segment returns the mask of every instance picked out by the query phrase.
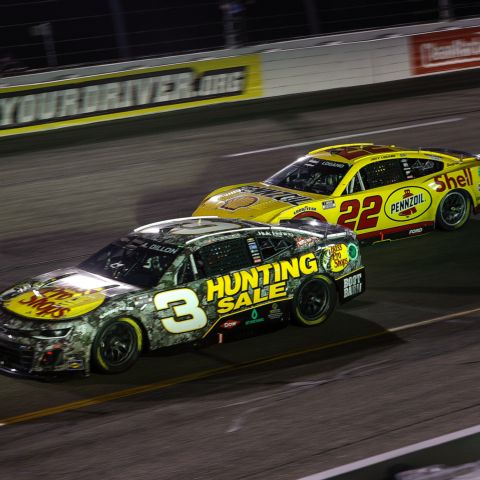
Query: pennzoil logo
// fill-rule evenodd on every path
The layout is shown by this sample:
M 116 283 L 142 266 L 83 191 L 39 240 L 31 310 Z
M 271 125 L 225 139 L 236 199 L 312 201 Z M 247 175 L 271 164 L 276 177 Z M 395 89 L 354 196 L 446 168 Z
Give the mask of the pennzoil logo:
M 242 196 L 237 196 L 224 201 L 220 208 L 231 211 L 234 211 L 241 208 L 246 208 L 251 206 L 258 202 L 258 197 L 251 195 L 240 195 Z
M 432 201 L 430 193 L 424 188 L 411 186 L 395 190 L 388 198 L 385 204 L 385 214 L 391 219 L 395 221 L 402 222 L 408 221 L 416 218 L 422 215 L 430 208 Z
M 100 306 L 105 301 L 105 295 L 101 293 L 102 288 L 86 290 L 75 289 L 73 288 L 53 287 L 27 291 L 5 302 L 4 307 L 10 311 L 24 317 L 49 320 L 61 320 L 82 315 Z

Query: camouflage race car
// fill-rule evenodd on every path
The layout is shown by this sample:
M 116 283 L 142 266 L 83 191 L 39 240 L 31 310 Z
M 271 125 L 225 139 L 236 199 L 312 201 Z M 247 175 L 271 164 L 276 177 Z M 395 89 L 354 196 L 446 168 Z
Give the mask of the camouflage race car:
M 480 212 L 480 157 L 464 152 L 435 148 L 426 148 L 411 150 L 393 146 L 381 146 L 363 143 L 331 146 L 315 150 L 286 167 L 263 182 L 245 184 L 223 187 L 209 194 L 193 214 L 240 218 L 276 224 L 283 220 L 313 218 L 345 226 L 357 232 L 358 238 L 366 243 L 422 234 L 436 227 L 446 230 L 459 229 L 469 218 L 471 211 Z
M 365 290 L 365 276 L 355 234 L 346 228 L 319 223 L 292 222 L 279 228 L 255 222 L 219 219 L 215 217 L 197 217 L 164 221 L 144 226 L 102 249 L 76 267 L 66 268 L 38 276 L 12 287 L 0 295 L 0 368 L 14 373 L 37 374 L 52 372 L 82 371 L 88 374 L 91 368 L 108 373 L 124 371 L 134 363 L 141 352 L 191 342 L 197 343 L 222 342 L 234 337 L 244 336 L 288 323 L 291 315 L 302 326 L 318 325 L 329 317 L 337 303 L 352 299 Z

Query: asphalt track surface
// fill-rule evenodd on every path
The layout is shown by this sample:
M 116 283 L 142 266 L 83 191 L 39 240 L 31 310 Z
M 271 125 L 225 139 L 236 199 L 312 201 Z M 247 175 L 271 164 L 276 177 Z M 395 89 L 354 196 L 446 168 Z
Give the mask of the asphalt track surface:
M 480 220 L 474 217 L 460 232 L 437 232 L 417 238 L 363 248 L 368 278 L 367 294 L 339 309 L 325 326 L 307 330 L 292 326 L 267 335 L 203 349 L 150 354 L 125 374 L 49 383 L 0 376 L 0 480 L 45 478 L 78 479 L 294 479 L 480 423 L 480 325 L 479 272 Z M 0 288 L 30 275 L 74 264 L 107 242 L 141 224 L 161 219 L 189 215 L 204 194 L 220 185 L 260 179 L 307 151 L 309 147 L 292 147 L 235 157 L 229 155 L 333 137 L 406 146 L 445 146 L 479 152 L 480 89 L 474 88 L 333 108 L 292 109 L 237 119 L 170 125 L 152 119 L 0 141 L 0 165 Z M 363 133 L 389 129 L 383 133 Z

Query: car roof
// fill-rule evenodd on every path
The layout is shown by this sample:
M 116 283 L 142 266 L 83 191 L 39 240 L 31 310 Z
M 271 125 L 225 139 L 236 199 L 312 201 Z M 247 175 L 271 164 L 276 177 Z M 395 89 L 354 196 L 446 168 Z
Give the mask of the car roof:
M 333 239 L 342 237 L 351 232 L 343 227 L 323 223 L 320 227 L 292 223 L 284 226 L 280 225 L 273 225 L 240 219 L 232 219 L 214 216 L 200 216 L 180 218 L 156 222 L 136 228 L 131 234 L 139 237 L 158 242 L 182 246 L 194 243 L 199 246 L 209 242 L 212 238 L 225 236 L 230 234 L 235 235 L 259 230 L 268 231 L 274 230 L 288 232 L 301 235 L 307 235 L 323 239 Z
M 411 149 L 400 147 L 393 145 L 378 145 L 371 143 L 354 143 L 348 144 L 334 145 L 320 148 L 309 152 L 309 155 L 316 158 L 352 164 L 365 160 L 369 158 L 378 159 L 378 156 L 388 158 L 390 153 L 393 159 L 403 153 L 412 153 L 414 152 L 425 155 L 429 154 L 434 155 L 440 160 L 442 159 L 455 162 L 461 162 L 463 159 L 475 157 L 471 153 L 450 149 L 434 147 Z
M 222 218 L 214 216 L 200 216 L 198 217 L 187 217 L 161 221 L 149 224 L 136 228 L 133 233 L 152 240 L 180 245 L 184 245 L 193 240 L 210 234 L 219 235 L 228 232 L 234 232 L 252 228 L 264 227 L 267 225 L 256 222 L 237 219 Z

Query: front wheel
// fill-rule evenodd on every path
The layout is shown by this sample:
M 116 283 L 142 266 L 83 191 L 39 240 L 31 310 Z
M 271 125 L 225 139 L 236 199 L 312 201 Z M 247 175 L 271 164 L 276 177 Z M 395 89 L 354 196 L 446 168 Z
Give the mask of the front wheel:
M 436 223 L 440 229 L 448 231 L 459 229 L 468 219 L 470 215 L 471 205 L 470 197 L 465 193 L 459 190 L 453 190 L 445 195 L 438 206 L 436 217 Z
M 334 283 L 328 276 L 322 275 L 317 275 L 307 280 L 300 286 L 295 295 L 293 302 L 293 307 L 294 317 L 297 323 L 303 326 L 314 326 L 326 321 L 335 308 L 337 301 L 337 293 Z
M 142 347 L 142 332 L 140 326 L 133 320 L 129 318 L 118 318 L 102 326 L 95 337 L 92 347 L 92 365 L 96 371 L 103 373 L 119 373 L 124 371 L 131 367 L 137 360 Z

